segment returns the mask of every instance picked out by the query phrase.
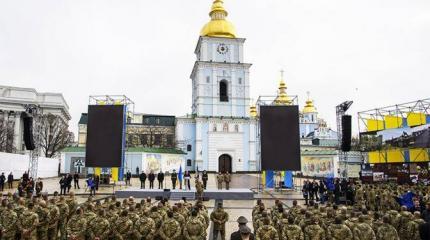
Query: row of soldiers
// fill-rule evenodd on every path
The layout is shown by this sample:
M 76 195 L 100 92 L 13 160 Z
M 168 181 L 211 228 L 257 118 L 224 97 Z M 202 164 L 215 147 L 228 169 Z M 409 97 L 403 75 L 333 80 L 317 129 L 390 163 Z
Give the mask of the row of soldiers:
M 2 200 L 0 211 L 0 239 L 47 240 L 56 239 L 87 240 L 85 239 L 140 240 L 158 239 L 167 240 L 202 240 L 207 238 L 207 231 L 210 221 L 207 209 L 201 201 L 196 201 L 195 205 L 188 203 L 185 199 L 171 206 L 165 198 L 156 204 L 152 202 L 150 198 L 137 202 L 131 197 L 120 202 L 114 196 L 103 201 L 94 201 L 90 196 L 86 202 L 78 206 L 72 191 L 69 197 L 62 196 L 49 198 L 47 196 L 30 198 L 21 198 L 10 194 Z
M 429 189 L 427 187 L 421 186 L 406 187 L 400 186 L 396 187 L 379 185 L 381 186 L 359 186 L 357 204 L 349 206 L 341 206 L 328 204 L 323 206 L 311 201 L 309 202 L 308 206 L 299 206 L 295 200 L 293 206 L 287 210 L 281 202 L 276 200 L 275 205 L 270 209 L 266 209 L 264 204 L 260 200 L 252 210 L 253 224 L 256 239 L 263 240 L 301 240 L 305 239 L 320 240 L 412 240 L 421 240 L 419 229 L 425 222 L 420 211 L 412 211 L 405 206 L 400 206 L 395 200 L 394 196 L 400 194 L 404 191 L 415 191 L 418 197 L 420 193 L 417 191 Z M 377 192 L 375 198 L 381 200 L 373 202 L 373 192 Z M 360 191 L 363 191 L 363 197 L 360 196 Z M 384 204 L 378 206 L 374 204 Z
M 231 176 L 229 172 L 224 172 L 226 173 L 219 172 L 216 177 L 217 179 L 218 190 L 219 189 L 223 189 L 223 183 L 225 183 L 225 189 L 228 190 L 230 189 Z

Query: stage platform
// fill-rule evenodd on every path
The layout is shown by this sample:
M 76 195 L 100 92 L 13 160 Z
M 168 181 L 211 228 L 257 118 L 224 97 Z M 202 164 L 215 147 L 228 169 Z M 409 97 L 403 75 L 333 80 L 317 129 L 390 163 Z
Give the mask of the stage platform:
M 154 198 L 159 197 L 168 198 L 174 200 L 179 200 L 185 197 L 190 200 L 196 199 L 195 198 L 196 191 L 193 187 L 191 190 L 173 190 L 151 189 L 143 189 L 130 187 L 125 189 L 117 190 L 115 191 L 115 195 L 120 198 L 126 198 L 132 196 L 135 198 L 144 198 L 149 197 Z M 250 200 L 254 199 L 254 193 L 249 189 L 236 188 L 228 190 L 208 189 L 204 191 L 203 197 L 211 199 L 228 200 Z

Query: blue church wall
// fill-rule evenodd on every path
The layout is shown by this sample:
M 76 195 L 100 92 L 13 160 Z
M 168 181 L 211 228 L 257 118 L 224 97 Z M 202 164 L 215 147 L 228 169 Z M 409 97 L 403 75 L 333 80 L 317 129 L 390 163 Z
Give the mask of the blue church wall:
M 243 161 L 244 171 L 249 171 L 249 161 L 250 151 L 249 147 L 250 135 L 250 125 L 242 125 L 243 127 L 243 146 L 244 144 L 243 153 Z

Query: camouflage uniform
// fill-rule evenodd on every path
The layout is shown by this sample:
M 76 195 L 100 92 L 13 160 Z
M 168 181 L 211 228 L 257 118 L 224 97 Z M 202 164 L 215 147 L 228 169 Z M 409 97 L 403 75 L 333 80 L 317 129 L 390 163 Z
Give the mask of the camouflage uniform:
M 231 176 L 227 171 L 224 175 L 224 181 L 226 185 L 226 190 L 229 190 L 230 186 L 231 178 Z
M 224 177 L 220 172 L 217 176 L 218 189 L 222 189 L 222 184 L 224 181 Z
M 58 223 L 58 228 L 60 232 L 60 239 L 65 239 L 66 235 L 66 229 L 67 221 L 69 214 L 69 207 L 64 200 L 60 200 L 60 201 L 57 205 L 58 209 L 59 207 L 60 217 Z
M 146 216 L 142 216 L 134 225 L 134 228 L 135 230 L 138 234 L 140 238 L 138 239 L 147 240 L 153 240 L 156 232 L 156 226 L 154 220 Z
M 38 217 L 38 215 L 31 210 L 27 208 L 20 217 L 20 226 L 22 227 L 21 236 L 21 240 L 36 240 L 37 238 L 37 233 L 36 226 L 37 228 L 39 222 Z
M 181 227 L 178 222 L 175 219 L 171 218 L 170 218 L 163 222 L 163 223 L 160 228 L 159 235 L 163 240 L 177 240 L 181 235 Z
M 0 216 L 0 229 L 2 233 L 2 238 L 0 239 L 9 240 L 14 240 L 15 238 L 16 232 L 18 231 L 20 222 L 19 221 L 17 214 L 11 209 L 5 209 L 7 210 L 3 210 L 1 215 Z
M 419 211 L 416 217 L 411 221 L 409 221 L 406 225 L 406 233 L 407 231 L 406 238 L 404 239 L 416 240 L 420 240 L 419 226 L 425 223 L 425 221 L 424 220 L 420 218 L 420 216 Z
M 205 240 L 206 238 L 206 230 L 205 225 L 201 222 L 199 218 L 195 217 L 190 217 L 190 218 L 185 225 L 184 230 L 184 239 L 187 240 Z
M 354 240 L 376 240 L 376 237 L 374 232 L 370 225 L 364 222 L 357 224 L 353 231 Z
M 112 230 L 114 231 L 114 235 L 113 239 L 118 240 L 125 240 L 129 239 L 129 235 L 130 235 L 133 229 L 133 222 L 126 216 L 120 216 L 114 225 L 116 227 Z
M 93 221 L 89 223 L 88 230 L 89 235 L 90 239 L 95 239 L 95 237 L 97 237 L 101 240 L 108 239 L 109 236 L 111 231 L 109 221 L 103 217 L 99 216 L 97 216 L 97 217 L 93 219 Z
M 217 209 L 211 213 L 210 218 L 213 223 L 214 223 L 213 228 L 213 235 L 215 238 L 218 234 L 218 231 L 221 235 L 221 240 L 225 240 L 225 224 L 228 220 L 229 216 L 227 212 L 225 212 L 223 208 L 219 205 Z
M 52 203 L 48 205 L 49 215 L 48 234 L 48 239 L 57 239 L 58 235 L 58 223 L 60 219 L 60 212 L 58 207 L 53 203 Z
M 74 214 L 68 222 L 67 227 L 67 233 L 68 239 L 79 240 L 85 240 L 87 226 L 87 222 L 83 215 L 78 215 Z
M 43 204 L 44 206 L 39 205 L 36 209 L 36 211 L 35 211 L 38 216 L 39 221 L 39 225 L 37 227 L 37 235 L 39 240 L 47 240 L 48 238 L 48 234 L 49 216 L 49 212 L 45 204 Z
M 69 213 L 68 218 L 69 220 L 76 211 L 78 205 L 77 202 L 73 196 L 74 195 L 70 196 L 70 198 L 67 198 L 66 203 L 68 205 Z
M 377 240 L 399 240 L 398 233 L 397 235 L 397 230 L 391 225 L 387 223 L 382 223 L 382 225 L 378 227 L 378 229 L 376 233 L 376 236 Z
M 318 225 L 317 225 L 315 221 L 314 223 L 305 227 L 304 232 L 304 239 L 307 240 L 325 240 L 325 231 Z
M 278 232 L 277 231 L 273 226 L 269 225 L 262 225 L 256 232 L 255 239 L 258 240 L 279 240 Z
M 399 226 L 398 233 L 400 239 L 408 239 L 407 236 L 409 235 L 407 231 L 407 223 L 413 220 L 413 216 L 412 213 L 406 211 L 402 211 L 400 214 L 400 222 Z
M 344 224 L 331 224 L 328 228 L 327 235 L 327 239 L 340 240 L 353 240 L 353 236 L 351 230 Z
M 297 225 L 293 224 L 291 225 L 287 225 L 283 226 L 282 231 L 282 240 L 304 240 L 304 235 L 302 229 Z

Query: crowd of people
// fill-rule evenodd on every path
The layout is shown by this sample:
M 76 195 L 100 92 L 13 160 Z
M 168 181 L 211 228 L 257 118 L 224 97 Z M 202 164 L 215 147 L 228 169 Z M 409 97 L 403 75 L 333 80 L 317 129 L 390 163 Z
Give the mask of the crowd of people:
M 262 240 L 301 240 L 305 239 L 314 240 L 430 240 L 430 200 L 429 195 L 430 187 L 422 185 L 406 186 L 400 186 L 392 184 L 364 185 L 349 183 L 345 184 L 346 190 L 351 195 L 346 205 L 336 205 L 336 199 L 330 200 L 325 204 L 321 204 L 324 200 L 327 191 L 319 192 L 320 184 L 308 184 L 315 188 L 309 188 L 309 200 L 306 205 L 300 206 L 295 200 L 292 207 L 287 209 L 284 204 L 277 200 L 271 209 L 267 209 L 262 202 L 258 201 L 252 212 L 255 238 Z

